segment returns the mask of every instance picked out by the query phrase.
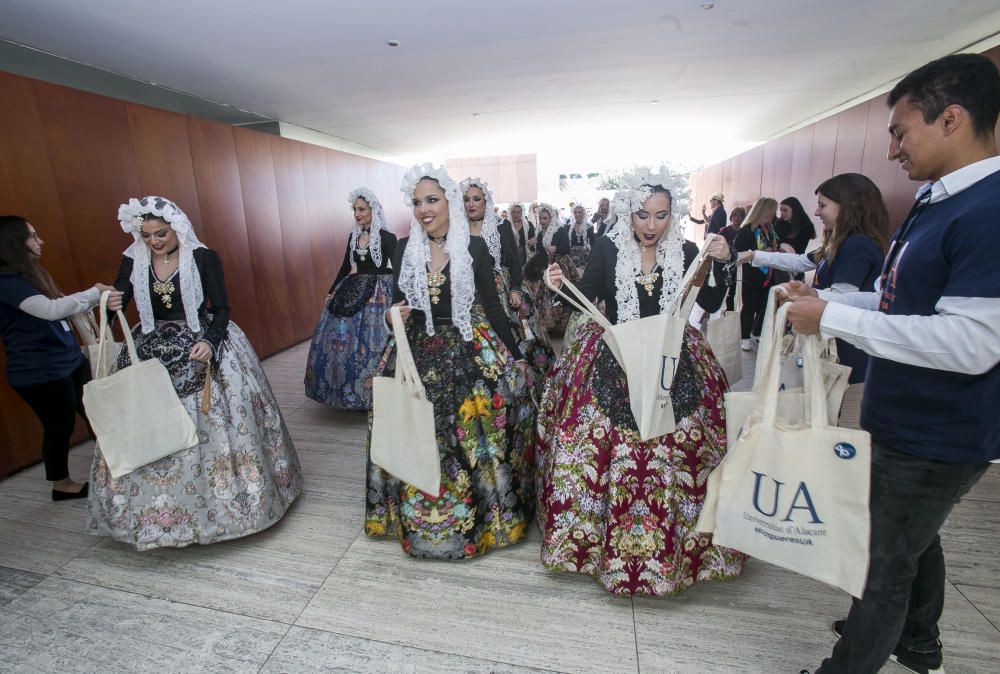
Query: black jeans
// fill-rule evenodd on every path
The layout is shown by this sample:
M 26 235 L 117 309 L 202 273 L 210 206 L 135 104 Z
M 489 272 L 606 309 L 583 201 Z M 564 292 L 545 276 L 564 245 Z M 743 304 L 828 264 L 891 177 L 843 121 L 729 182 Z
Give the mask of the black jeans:
M 68 456 L 70 441 L 75 426 L 75 415 L 78 414 L 86 421 L 82 398 L 82 388 L 91 378 L 89 362 L 85 359 L 71 374 L 66 377 L 27 387 L 14 387 L 15 391 L 25 400 L 41 421 L 44 429 L 42 452 L 47 481 L 58 481 L 69 477 L 68 466 Z
M 742 286 L 741 335 L 741 339 L 749 339 L 751 335 L 760 336 L 761 332 L 765 308 L 770 287 L 764 285 L 767 277 L 757 269 L 747 268 L 751 265 L 744 265 L 744 276 Z
M 866 587 L 861 600 L 854 599 L 842 636 L 817 673 L 876 674 L 898 644 L 912 651 L 928 653 L 937 651 L 939 634 L 937 623 L 943 610 L 945 587 L 945 564 L 938 533 L 954 505 L 975 485 L 991 464 L 961 464 L 927 460 L 873 444 L 870 504 L 871 517 L 870 560 Z

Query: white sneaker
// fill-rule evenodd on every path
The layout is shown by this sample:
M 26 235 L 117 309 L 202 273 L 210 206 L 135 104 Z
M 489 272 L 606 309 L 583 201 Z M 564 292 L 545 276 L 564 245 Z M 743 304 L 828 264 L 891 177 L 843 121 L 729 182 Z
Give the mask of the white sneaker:
M 741 339 L 740 344 L 740 348 L 744 351 L 751 351 L 753 348 L 753 342 L 749 339 Z

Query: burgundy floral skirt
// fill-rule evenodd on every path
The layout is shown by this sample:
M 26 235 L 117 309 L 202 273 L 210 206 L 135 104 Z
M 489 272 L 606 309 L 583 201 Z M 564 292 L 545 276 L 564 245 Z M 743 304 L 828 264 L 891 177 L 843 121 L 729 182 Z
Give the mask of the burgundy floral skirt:
M 580 326 L 554 367 L 539 410 L 537 446 L 538 520 L 543 536 L 541 559 L 547 569 L 591 574 L 612 594 L 671 596 L 698 582 L 741 576 L 745 555 L 712 544 L 711 537 L 694 530 L 705 498 L 707 476 L 726 454 L 724 395 L 727 386 L 724 373 L 699 332 L 688 327 L 672 391 L 676 432 L 642 442 L 630 409 L 626 376 L 602 338 L 602 329 L 591 321 Z

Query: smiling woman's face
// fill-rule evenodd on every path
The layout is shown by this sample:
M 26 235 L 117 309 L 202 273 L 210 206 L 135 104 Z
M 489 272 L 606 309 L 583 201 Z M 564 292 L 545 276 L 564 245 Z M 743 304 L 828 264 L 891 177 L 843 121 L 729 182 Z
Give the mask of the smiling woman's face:
M 449 205 L 444 191 L 435 179 L 425 178 L 419 181 L 415 187 L 412 201 L 414 216 L 428 235 L 438 237 L 445 235 L 449 228 Z
M 167 222 L 159 218 L 154 217 L 144 221 L 141 228 L 141 238 L 154 254 L 164 254 L 168 253 L 176 248 L 178 244 L 177 235 Z

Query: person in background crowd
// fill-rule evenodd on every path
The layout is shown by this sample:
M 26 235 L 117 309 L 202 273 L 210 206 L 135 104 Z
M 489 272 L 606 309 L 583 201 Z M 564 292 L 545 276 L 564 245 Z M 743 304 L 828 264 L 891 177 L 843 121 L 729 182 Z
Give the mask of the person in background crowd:
M 1000 269 L 992 239 L 1000 203 L 1000 166 L 995 129 L 1000 113 L 1000 73 L 992 61 L 983 55 L 957 54 L 932 61 L 904 77 L 888 95 L 889 160 L 898 161 L 911 180 L 928 181 L 918 192 L 916 202 L 890 243 L 877 292 L 839 294 L 792 283 L 782 288 L 792 302 L 788 316 L 797 332 L 840 338 L 870 354 L 860 425 L 871 434 L 870 555 L 866 587 L 861 599 L 854 599 L 847 619 L 833 623 L 840 639 L 818 669 L 819 674 L 875 674 L 889 658 L 913 672 L 943 672 L 943 655 L 938 624 L 945 601 L 946 573 L 939 532 L 954 506 L 1000 457 L 1000 416 L 995 408 L 1000 397 Z M 983 661 L 981 672 L 996 668 Z
M 509 211 L 505 209 L 500 212 L 500 224 L 510 228 L 511 224 L 509 218 Z
M 667 596 L 679 593 L 695 583 L 735 577 L 743 573 L 744 555 L 711 544 L 711 537 L 695 530 L 705 495 L 704 477 L 724 458 L 726 447 L 723 408 L 726 378 L 714 355 L 697 330 L 688 326 L 670 393 L 677 431 L 642 442 L 631 410 L 626 375 L 602 337 L 604 331 L 595 321 L 582 323 L 554 366 L 538 412 L 538 522 L 542 532 L 542 562 L 550 571 L 588 573 L 613 594 Z M 578 291 L 588 299 L 604 299 L 611 323 L 623 323 L 668 311 L 679 295 L 685 270 L 698 258 L 698 247 L 685 241 L 681 229 L 674 225 L 672 198 L 663 176 L 645 171 L 623 177 L 626 187 L 614 199 L 620 222 L 612 234 L 598 239 Z M 720 306 L 725 290 L 723 263 L 734 259 L 724 239 L 716 236 L 708 248 L 717 284 L 703 286 L 697 300 L 709 313 Z M 563 270 L 555 264 L 548 269 L 553 286 L 562 286 Z
M 493 195 L 486 182 L 478 178 L 468 178 L 460 183 L 463 194 L 465 211 L 469 225 L 470 235 L 481 237 L 486 242 L 495 269 L 498 295 L 515 331 L 521 326 L 516 311 L 521 302 L 522 266 L 518 253 L 516 241 L 512 229 L 498 224 L 494 208 L 492 217 L 487 215 L 493 202 Z
M 813 288 L 842 294 L 858 292 L 874 292 L 888 246 L 889 216 L 880 191 L 869 178 L 856 172 L 835 176 L 823 182 L 816 190 L 818 204 L 816 213 L 823 225 L 824 236 L 821 247 L 808 253 L 749 251 L 740 254 L 740 263 L 750 262 L 756 268 L 769 267 L 797 274 L 816 269 Z M 867 354 L 841 339 L 837 339 L 838 360 L 852 368 L 850 384 L 859 384 L 864 381 L 868 359 Z
M 585 208 L 578 205 L 573 208 L 574 222 L 570 225 L 569 234 L 570 256 L 574 264 L 581 273 L 585 269 L 595 237 L 593 230 L 587 226 Z
M 511 228 L 514 234 L 518 252 L 521 262 L 522 267 L 527 261 L 533 251 L 536 237 L 536 232 L 534 224 L 524 219 L 523 214 L 524 213 L 522 205 L 518 203 L 514 203 L 510 205 Z
M 545 202 L 538 206 L 538 214 L 540 249 L 537 254 L 545 257 L 546 266 L 555 263 L 561 267 L 566 278 L 575 283 L 579 280 L 580 274 L 571 256 L 569 227 L 559 224 L 557 209 Z M 547 292 L 542 305 L 541 320 L 543 328 L 551 334 L 560 335 L 565 333 L 570 318 L 571 310 L 555 300 L 551 293 Z
M 730 213 L 729 220 L 729 224 L 721 229 L 718 234 L 724 237 L 729 245 L 733 245 L 737 233 L 741 227 L 746 217 L 746 210 L 742 207 L 735 207 Z
M 734 246 L 735 238 L 746 217 L 746 210 L 742 207 L 733 207 L 729 217 L 729 224 L 720 231 L 719 235 L 723 236 L 731 247 Z M 727 291 L 725 302 L 728 311 L 733 311 L 735 307 L 735 293 L 741 291 L 736 282 L 735 273 L 735 267 L 733 270 L 733 276 L 730 280 L 731 284 Z
M 775 227 L 780 243 L 779 248 L 781 252 L 800 254 L 805 253 L 809 243 L 816 235 L 815 227 L 797 197 L 787 197 L 779 203 L 778 219 L 775 223 Z
M 401 186 L 413 213 L 409 237 L 400 240 L 393 263 L 395 278 L 394 300 L 406 322 L 406 335 L 427 399 L 433 404 L 441 471 L 441 492 L 428 495 L 386 473 L 369 459 L 367 470 L 365 535 L 397 537 L 407 555 L 424 558 L 457 559 L 473 557 L 524 540 L 533 508 L 533 475 L 528 446 L 520 442 L 521 420 L 511 401 L 517 398 L 516 388 L 527 368 L 497 295 L 493 261 L 484 239 L 470 237 L 461 188 L 444 170 L 427 164 L 409 169 Z M 380 375 L 393 376 L 398 345 L 390 338 L 379 368 Z
M 606 198 L 601 198 L 599 202 L 597 209 L 591 219 L 591 223 L 598 226 L 602 225 L 609 215 L 610 213 L 610 201 Z M 598 236 L 604 233 L 602 232 L 598 231 Z
M 112 299 L 118 301 L 122 295 L 111 286 L 98 283 L 88 290 L 64 296 L 48 272 L 39 262 L 44 242 L 31 223 L 19 215 L 0 216 L 0 333 L 6 352 L 6 370 L 8 383 L 26 402 L 41 422 L 43 429 L 42 454 L 46 478 L 52 485 L 51 497 L 53 502 L 88 497 L 88 484 L 71 480 L 68 467 L 68 456 L 76 414 L 86 420 L 82 399 L 82 388 L 91 378 L 91 370 L 77 343 L 67 319 L 89 311 L 98 304 L 102 291 L 112 291 Z
M 132 245 L 124 251 L 115 286 L 124 296 L 107 306 L 114 311 L 135 298 L 141 322 L 132 329 L 137 353 L 142 360 L 157 358 L 168 371 L 175 391 L 197 427 L 200 442 L 114 479 L 97 443 L 95 447 L 85 531 L 134 546 L 138 550 L 214 543 L 259 533 L 281 519 L 302 490 L 302 476 L 297 454 L 264 371 L 246 335 L 229 319 L 230 309 L 221 261 L 217 253 L 200 243 L 186 214 L 171 200 L 152 195 L 120 205 L 117 218 L 123 230 L 134 237 Z M 211 377 L 209 412 L 199 409 L 207 377 Z M 130 364 L 124 349 L 115 365 L 119 369 Z
M 749 351 L 760 336 L 769 290 L 774 282 L 775 271 L 769 268 L 746 267 L 743 272 L 742 294 L 743 306 L 741 314 L 741 348 Z M 774 198 L 762 197 L 753 205 L 746 219 L 734 238 L 733 246 L 738 253 L 753 250 L 772 252 L 778 251 L 779 240 L 773 224 L 776 217 L 778 203 Z
M 388 330 L 384 321 L 384 312 L 391 302 L 392 286 L 392 271 L 389 265 L 396 245 L 396 236 L 389 231 L 382 207 L 374 193 L 367 188 L 361 187 L 351 192 L 348 199 L 353 208 L 354 226 L 344 253 L 343 263 L 330 288 L 326 304 L 316 327 L 308 356 L 304 383 L 306 396 L 335 409 L 356 410 L 370 410 L 372 402 L 372 374 L 388 338 Z
M 799 200 L 795 197 L 788 197 L 780 202 L 778 216 L 774 226 L 779 238 L 779 251 L 787 253 L 804 254 L 811 240 L 816 237 L 815 227 Z M 803 280 L 802 273 L 789 275 L 796 280 Z
M 614 213 L 610 212 L 610 205 L 608 199 L 602 199 L 599 203 L 598 209 L 594 216 L 593 220 L 595 223 L 595 239 L 606 234 L 611 231 L 617 221 L 617 217 Z
M 712 210 L 709 216 L 706 206 L 702 205 L 702 219 L 695 218 L 689 214 L 690 221 L 700 224 L 708 224 L 706 234 L 716 234 L 727 225 L 727 217 L 724 208 L 724 195 L 720 192 L 716 192 L 710 198 L 709 205 Z

